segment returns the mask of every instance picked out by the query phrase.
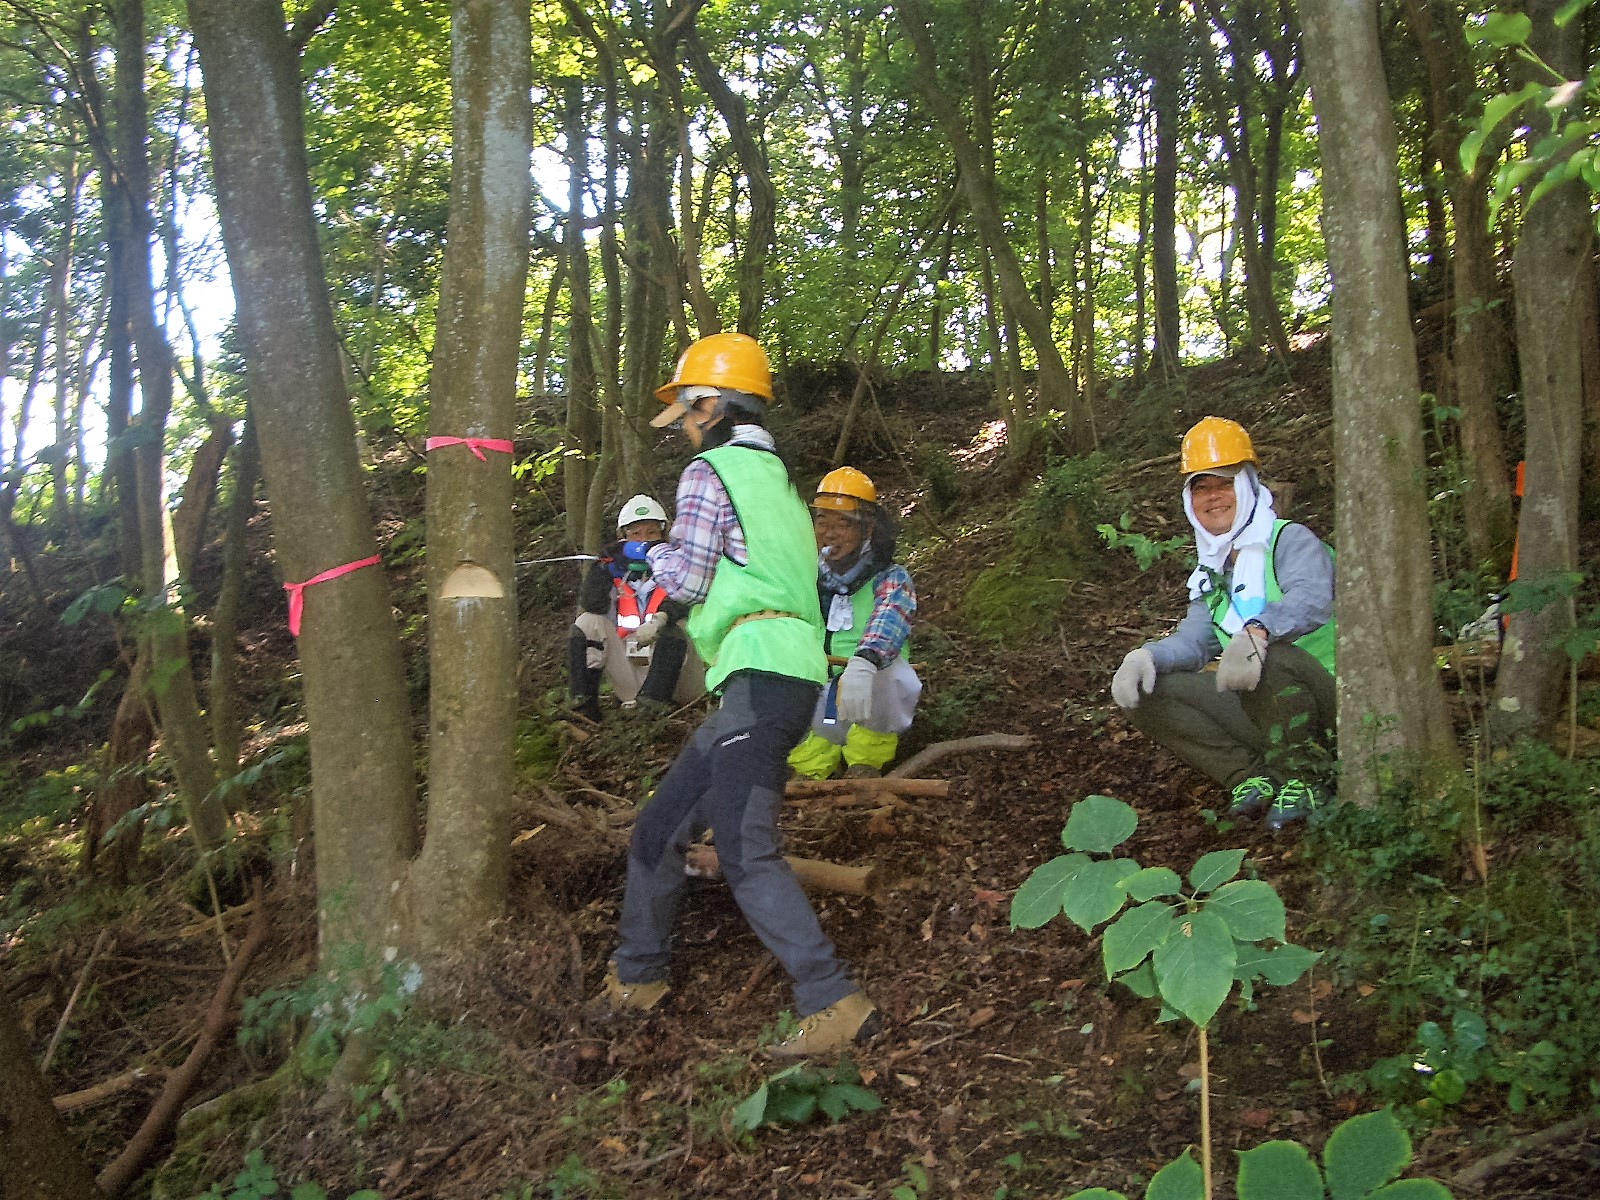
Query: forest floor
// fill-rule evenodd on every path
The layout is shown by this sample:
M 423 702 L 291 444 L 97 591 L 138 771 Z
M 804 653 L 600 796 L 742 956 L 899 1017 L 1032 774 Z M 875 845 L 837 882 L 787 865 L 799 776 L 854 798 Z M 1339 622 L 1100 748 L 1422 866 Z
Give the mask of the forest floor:
M 1046 555 L 1073 568 L 1035 608 L 1025 640 L 975 628 L 967 589 L 982 570 L 1004 560 L 1022 486 L 1009 475 L 980 381 L 902 380 L 863 421 L 854 463 L 871 473 L 905 520 L 903 542 L 921 600 L 914 645 L 927 690 L 902 757 L 938 740 L 984 733 L 1029 734 L 1031 748 L 949 757 L 928 771 L 951 790 L 887 814 L 795 804 L 784 826 L 790 854 L 876 868 L 871 896 L 816 895 L 819 919 L 889 1022 L 885 1033 L 850 1056 L 881 1109 L 737 1135 L 733 1111 L 780 1067 L 760 1054 L 791 1001 L 786 982 L 716 879 L 689 881 L 667 1003 L 645 1019 L 600 1024 L 583 1016 L 613 946 L 625 857 L 616 833 L 704 709 L 653 720 L 610 707 L 598 731 L 555 719 L 574 580 L 565 565 L 537 568 L 523 585 L 525 790 L 519 795 L 510 913 L 431 980 L 433 1001 L 400 1025 L 350 1116 L 322 1111 L 311 1088 L 247 1101 L 210 1129 L 189 1129 L 155 1194 L 184 1198 L 229 1179 L 253 1147 L 284 1181 L 318 1180 L 339 1197 L 365 1186 L 388 1200 L 571 1197 L 1055 1198 L 1095 1185 L 1139 1195 L 1152 1173 L 1199 1137 L 1198 1045 L 1187 1023 L 1155 1024 L 1155 1006 L 1105 982 L 1098 943 L 1062 919 L 1035 931 L 1010 928 L 1010 897 L 1032 869 L 1056 854 L 1070 804 L 1096 792 L 1132 803 L 1140 825 L 1121 853 L 1183 872 L 1207 850 L 1245 847 L 1246 869 L 1273 883 L 1288 904 L 1290 940 L 1319 950 L 1336 940 L 1352 899 L 1301 853 L 1300 834 L 1214 818 L 1226 798 L 1131 730 L 1108 699 L 1108 678 L 1128 647 L 1163 630 L 1183 609 L 1181 554 L 1141 573 L 1130 554 L 1084 542 L 1069 513 Z M 100 956 L 48 1072 L 57 1093 L 90 1086 L 142 1062 L 180 1059 L 221 972 L 214 925 L 173 887 L 187 852 L 176 834 L 150 852 L 153 879 L 134 896 L 71 892 L 72 826 L 22 828 L 0 842 L 0 913 L 37 905 L 28 938 L 0 941 L 7 986 L 42 1049 L 95 948 Z M 1231 1178 L 1234 1152 L 1280 1136 L 1318 1147 L 1337 1122 L 1376 1103 L 1342 1078 L 1371 1064 L 1396 1026 L 1359 973 L 1314 970 L 1291 988 L 1258 990 L 1253 1012 L 1227 1004 L 1210 1029 L 1213 1137 L 1221 1176 Z M 1294 383 L 1225 364 L 1191 373 L 1185 393 L 1125 406 L 1106 429 L 1105 511 L 1157 536 L 1185 533 L 1171 453 L 1185 425 L 1211 411 L 1242 419 L 1255 431 L 1269 477 L 1294 480 L 1285 515 L 1331 529 L 1327 351 L 1313 345 L 1294 364 Z M 278 834 L 270 886 L 271 933 L 244 989 L 293 988 L 309 974 L 317 949 L 308 863 L 281 852 L 286 816 L 260 817 L 260 844 Z M 1504 1164 L 1482 1195 L 1586 1199 L 1600 1193 L 1600 1141 L 1582 1133 Z M 1447 1181 L 1514 1133 L 1499 1106 L 1466 1102 L 1447 1124 L 1417 1130 L 1417 1170 Z M 839 422 L 826 380 L 777 433 L 800 480 L 820 475 Z M 268 569 L 249 645 L 255 703 L 269 703 L 293 667 Z M 156 1077 L 70 1119 L 94 1163 L 114 1155 L 155 1094 Z M 288 1049 L 282 1033 L 218 1053 L 200 1095 L 215 1096 L 270 1076 Z M 935 513 L 929 455 L 942 447 L 956 470 Z M 417 514 L 403 477 L 377 506 L 401 523 Z M 558 553 L 549 522 L 518 556 Z M 547 821 L 553 803 L 583 815 L 593 831 Z M 82 648 L 75 669 L 92 672 L 105 648 Z M 67 760 L 67 750 L 41 740 L 30 753 Z

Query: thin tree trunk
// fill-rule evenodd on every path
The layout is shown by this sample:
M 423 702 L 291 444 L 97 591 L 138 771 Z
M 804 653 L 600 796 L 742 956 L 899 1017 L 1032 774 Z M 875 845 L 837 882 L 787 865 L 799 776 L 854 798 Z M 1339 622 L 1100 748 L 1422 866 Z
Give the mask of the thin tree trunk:
M 1181 360 L 1181 327 L 1177 264 L 1177 200 L 1178 148 L 1182 117 L 1179 93 L 1181 82 L 1181 27 L 1175 0 L 1158 0 L 1158 39 L 1148 55 L 1155 134 L 1154 166 L 1152 171 L 1150 229 L 1155 348 L 1152 358 L 1157 372 L 1164 381 L 1176 379 Z
M 1375 0 L 1304 0 L 1300 6 L 1323 164 L 1325 234 L 1333 287 L 1334 452 L 1337 469 L 1336 516 L 1340 553 L 1337 577 L 1338 651 L 1337 692 L 1342 796 L 1362 804 L 1374 801 L 1386 777 L 1428 776 L 1460 763 L 1432 654 L 1432 591 L 1417 360 L 1410 326 L 1396 170 L 1396 137 L 1379 48 Z
M 222 581 L 212 615 L 211 658 L 208 692 L 212 742 L 219 776 L 230 779 L 242 766 L 242 734 L 238 712 L 237 649 L 237 624 L 249 555 L 247 541 L 260 473 L 260 455 L 253 419 L 247 414 L 242 434 L 233 454 L 232 491 L 224 528 Z
M 569 286 L 567 365 L 564 373 L 567 392 L 567 432 L 570 452 L 562 458 L 567 538 L 575 548 L 584 548 L 582 515 L 600 451 L 601 427 L 597 379 L 593 355 L 593 312 L 588 250 L 584 237 L 583 199 L 588 171 L 588 113 L 581 82 L 573 79 L 566 86 L 566 120 L 569 167 L 568 211 L 563 243 Z
M 109 831 L 130 812 L 147 802 L 151 794 L 146 768 L 156 733 L 146 689 L 148 678 L 148 658 L 135 657 L 114 717 L 105 755 L 104 779 L 90 802 L 80 863 L 84 874 L 103 878 L 118 887 L 127 884 L 139 860 L 145 820 L 133 818 L 111 842 L 104 841 Z

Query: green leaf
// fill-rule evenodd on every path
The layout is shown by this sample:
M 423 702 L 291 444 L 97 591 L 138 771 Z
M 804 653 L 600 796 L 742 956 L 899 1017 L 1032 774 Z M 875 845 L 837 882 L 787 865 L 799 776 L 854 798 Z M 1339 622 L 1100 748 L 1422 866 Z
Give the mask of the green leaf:
M 1117 862 L 1104 860 L 1091 862 L 1078 871 L 1064 890 L 1062 908 L 1066 916 L 1087 933 L 1091 933 L 1096 926 L 1110 919 L 1118 913 L 1126 901 L 1126 894 L 1120 884 L 1127 874 L 1123 866 Z
M 793 1124 L 804 1124 L 814 1116 L 818 1108 L 818 1096 L 815 1091 L 789 1088 L 777 1090 L 768 1098 L 767 1117 L 769 1121 Z
M 1321 956 L 1320 952 L 1313 952 L 1300 946 L 1285 944 L 1272 949 L 1268 954 L 1262 974 L 1266 982 L 1275 986 L 1287 986 L 1298 980 Z
M 1279 1140 L 1266 1143 L 1251 1150 L 1239 1152 L 1239 1171 L 1236 1189 L 1238 1200 L 1323 1200 L 1325 1194 L 1321 1175 L 1304 1148 L 1296 1142 Z
M 1121 1193 L 1098 1187 L 1073 1193 L 1067 1200 L 1126 1200 L 1125 1196 Z
M 1124 802 L 1102 795 L 1090 795 L 1074 805 L 1062 834 L 1063 843 L 1070 849 L 1098 853 L 1108 853 L 1132 835 L 1139 821 L 1135 810 Z
M 1188 876 L 1191 887 L 1196 894 L 1203 894 L 1218 887 L 1238 874 L 1246 853 L 1243 849 L 1210 852 L 1203 856 L 1195 863 Z
M 1443 1184 L 1431 1179 L 1407 1179 L 1389 1184 L 1370 1193 L 1366 1200 L 1452 1200 L 1452 1193 Z
M 1553 22 L 1558 28 L 1563 28 L 1577 15 L 1590 5 L 1593 0 L 1567 0 L 1560 7 L 1554 15 Z
M 1513 93 L 1500 93 L 1489 99 L 1475 129 L 1464 138 L 1459 151 L 1463 170 L 1470 174 L 1474 169 L 1483 145 L 1496 128 L 1512 113 L 1527 102 L 1537 97 L 1541 90 L 1537 84 L 1530 83 Z
M 1133 900 L 1143 902 L 1157 897 L 1177 894 L 1181 887 L 1181 879 L 1176 872 L 1166 867 L 1152 867 L 1143 869 L 1128 877 L 1124 882 L 1124 888 Z
M 1011 911 L 1011 928 L 1038 928 L 1062 911 L 1066 890 L 1078 872 L 1093 862 L 1087 855 L 1075 853 L 1056 857 L 1033 871 L 1013 896 Z
M 1216 913 L 1222 918 L 1236 939 L 1248 942 L 1271 939 L 1281 942 L 1285 939 L 1286 921 L 1284 905 L 1272 886 L 1262 880 L 1235 880 L 1216 890 L 1205 904 L 1205 910 Z
M 852 1110 L 865 1112 L 874 1111 L 882 1107 L 882 1101 L 870 1090 L 857 1084 L 831 1084 L 825 1086 L 819 1094 L 818 1103 L 824 1113 L 832 1120 L 837 1121 Z
M 1132 970 L 1116 977 L 1116 981 L 1126 986 L 1136 995 L 1145 999 L 1154 998 L 1158 993 L 1152 964 L 1147 959 Z
M 1324 1167 L 1332 1200 L 1359 1200 L 1399 1175 L 1411 1158 L 1412 1150 L 1410 1140 L 1389 1108 L 1377 1112 L 1350 1118 L 1337 1127 L 1329 1137 L 1323 1152 Z
M 1102 947 L 1105 969 L 1109 978 L 1134 967 L 1167 938 L 1177 925 L 1171 905 L 1161 901 L 1149 901 L 1123 914 L 1104 932 Z
M 1153 952 L 1152 961 L 1158 988 L 1163 1001 L 1199 1027 L 1205 1027 L 1225 1000 L 1234 982 L 1235 954 L 1232 935 L 1220 917 L 1202 909 L 1179 921 L 1179 927 Z
M 1151 1180 L 1146 1190 L 1144 1200 L 1203 1200 L 1205 1191 L 1203 1170 L 1187 1148 L 1182 1155 L 1162 1167 Z
M 731 1122 L 735 1131 L 748 1133 L 754 1131 L 764 1122 L 768 1098 L 768 1086 L 764 1082 L 756 1092 L 738 1105 L 733 1111 Z
M 1529 17 L 1520 13 L 1491 13 L 1485 15 L 1480 26 L 1469 26 L 1467 34 L 1469 40 L 1476 42 L 1486 42 L 1501 48 L 1525 43 L 1532 32 L 1532 23 Z

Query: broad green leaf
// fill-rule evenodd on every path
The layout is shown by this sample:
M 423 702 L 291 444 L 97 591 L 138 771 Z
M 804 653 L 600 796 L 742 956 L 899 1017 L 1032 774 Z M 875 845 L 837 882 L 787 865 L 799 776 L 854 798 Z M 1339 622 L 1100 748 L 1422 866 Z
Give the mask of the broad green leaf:
M 1530 83 L 1513 93 L 1500 93 L 1489 99 L 1475 129 L 1464 138 L 1460 148 L 1460 157 L 1463 170 L 1470 173 L 1474 170 L 1477 158 L 1486 140 L 1506 117 L 1539 94 L 1541 90 L 1537 84 Z
M 1304 1148 L 1296 1142 L 1277 1140 L 1238 1154 L 1239 1170 L 1236 1191 L 1239 1200 L 1324 1200 L 1325 1192 L 1320 1174 Z
M 1117 862 L 1102 860 L 1089 863 L 1076 873 L 1064 889 L 1062 908 L 1066 916 L 1087 933 L 1092 933 L 1095 927 L 1115 916 L 1126 902 L 1127 896 L 1120 883 L 1126 876 L 1125 871 Z
M 766 1115 L 770 1121 L 794 1124 L 803 1124 L 811 1120 L 818 1108 L 818 1095 L 815 1091 L 785 1088 L 769 1095 Z
M 1176 872 L 1166 867 L 1150 867 L 1138 871 L 1124 880 L 1123 886 L 1132 900 L 1142 902 L 1161 896 L 1174 895 L 1180 891 L 1182 881 Z
M 1182 1155 L 1162 1167 L 1150 1181 L 1143 1200 L 1203 1200 L 1205 1189 L 1202 1168 L 1193 1158 L 1191 1152 L 1187 1148 Z
M 1011 928 L 1038 928 L 1062 911 L 1066 889 L 1076 874 L 1093 861 L 1086 854 L 1069 854 L 1054 858 L 1034 870 L 1015 893 L 1011 909 Z
M 753 1094 L 736 1107 L 732 1115 L 731 1122 L 734 1129 L 739 1132 L 752 1132 L 764 1122 L 768 1095 L 768 1086 L 764 1082 Z
M 1321 956 L 1320 952 L 1313 952 L 1301 947 L 1286 943 L 1269 951 L 1262 974 L 1267 983 L 1277 986 L 1287 986 L 1298 980 Z
M 1126 1200 L 1125 1196 L 1121 1193 L 1098 1187 L 1077 1192 L 1066 1198 L 1066 1200 Z
M 1258 947 L 1252 942 L 1236 942 L 1235 949 L 1236 954 L 1235 979 L 1244 982 L 1264 974 L 1273 949 L 1265 947 Z
M 1220 917 L 1203 910 L 1180 919 L 1178 928 L 1153 952 L 1152 961 L 1158 988 L 1163 1001 L 1199 1027 L 1205 1027 L 1221 1006 L 1234 982 L 1235 954 L 1232 935 Z
M 1062 835 L 1063 842 L 1069 849 L 1107 854 L 1133 834 L 1138 820 L 1135 810 L 1124 802 L 1102 795 L 1090 795 L 1073 806 Z
M 295 1185 L 290 1192 L 290 1200 L 327 1200 L 327 1190 L 318 1183 L 308 1181 Z M 358 1200 L 358 1197 L 378 1197 L 378 1193 L 369 1189 L 362 1193 L 355 1193 L 349 1200 Z
M 1212 890 L 1235 877 L 1240 869 L 1246 852 L 1242 849 L 1211 852 L 1201 857 L 1190 870 L 1188 880 L 1194 892 L 1199 895 Z
M 1102 947 L 1104 964 L 1108 977 L 1132 968 L 1144 960 L 1147 955 L 1163 942 L 1176 926 L 1171 904 L 1160 901 L 1149 901 L 1125 913 L 1104 931 Z
M 1248 942 L 1270 939 L 1282 942 L 1285 937 L 1286 918 L 1284 905 L 1271 885 L 1261 880 L 1235 880 L 1216 890 L 1206 902 L 1205 910 L 1220 915 L 1236 939 Z
M 1594 0 L 1567 0 L 1556 12 L 1552 22 L 1559 28 L 1565 27 L 1572 19 L 1590 5 Z
M 1453 1015 L 1451 1025 L 1453 1042 L 1458 1050 L 1468 1053 L 1474 1052 L 1484 1047 L 1488 1041 L 1488 1033 L 1485 1020 L 1480 1014 L 1468 1009 L 1461 1009 Z
M 1389 1184 L 1370 1193 L 1366 1200 L 1452 1200 L 1452 1193 L 1443 1184 L 1431 1179 L 1407 1179 Z
M 838 1121 L 850 1111 L 874 1111 L 882 1107 L 882 1102 L 872 1091 L 856 1084 L 828 1084 L 821 1089 L 818 1098 L 819 1107 L 831 1120 Z
M 1485 15 L 1482 22 L 1480 40 L 1487 41 L 1499 48 L 1524 43 L 1532 32 L 1532 23 L 1529 17 L 1520 13 L 1491 13 Z
M 1351 1118 L 1339 1125 L 1329 1137 L 1323 1152 L 1324 1167 L 1332 1200 L 1358 1200 L 1397 1177 L 1410 1160 L 1412 1152 L 1410 1139 L 1389 1108 Z
M 1152 964 L 1145 960 L 1132 970 L 1116 977 L 1115 981 L 1124 984 L 1136 995 L 1145 999 L 1153 998 L 1158 994 Z

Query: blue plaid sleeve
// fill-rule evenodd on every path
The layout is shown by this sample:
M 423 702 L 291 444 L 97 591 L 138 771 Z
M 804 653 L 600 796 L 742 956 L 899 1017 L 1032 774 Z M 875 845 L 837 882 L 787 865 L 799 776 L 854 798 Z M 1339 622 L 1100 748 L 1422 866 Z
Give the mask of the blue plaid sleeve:
M 651 548 L 648 555 L 653 577 L 673 600 L 692 605 L 703 601 L 709 592 L 717 565 L 724 554 L 742 564 L 747 558 L 743 532 L 728 494 L 712 466 L 696 458 L 688 464 L 681 475 L 675 501 L 676 514 L 669 540 Z
M 874 607 L 857 649 L 870 651 L 880 656 L 885 662 L 900 654 L 910 635 L 912 618 L 916 610 L 916 597 L 911 577 L 904 567 L 894 563 L 878 576 L 874 585 Z

